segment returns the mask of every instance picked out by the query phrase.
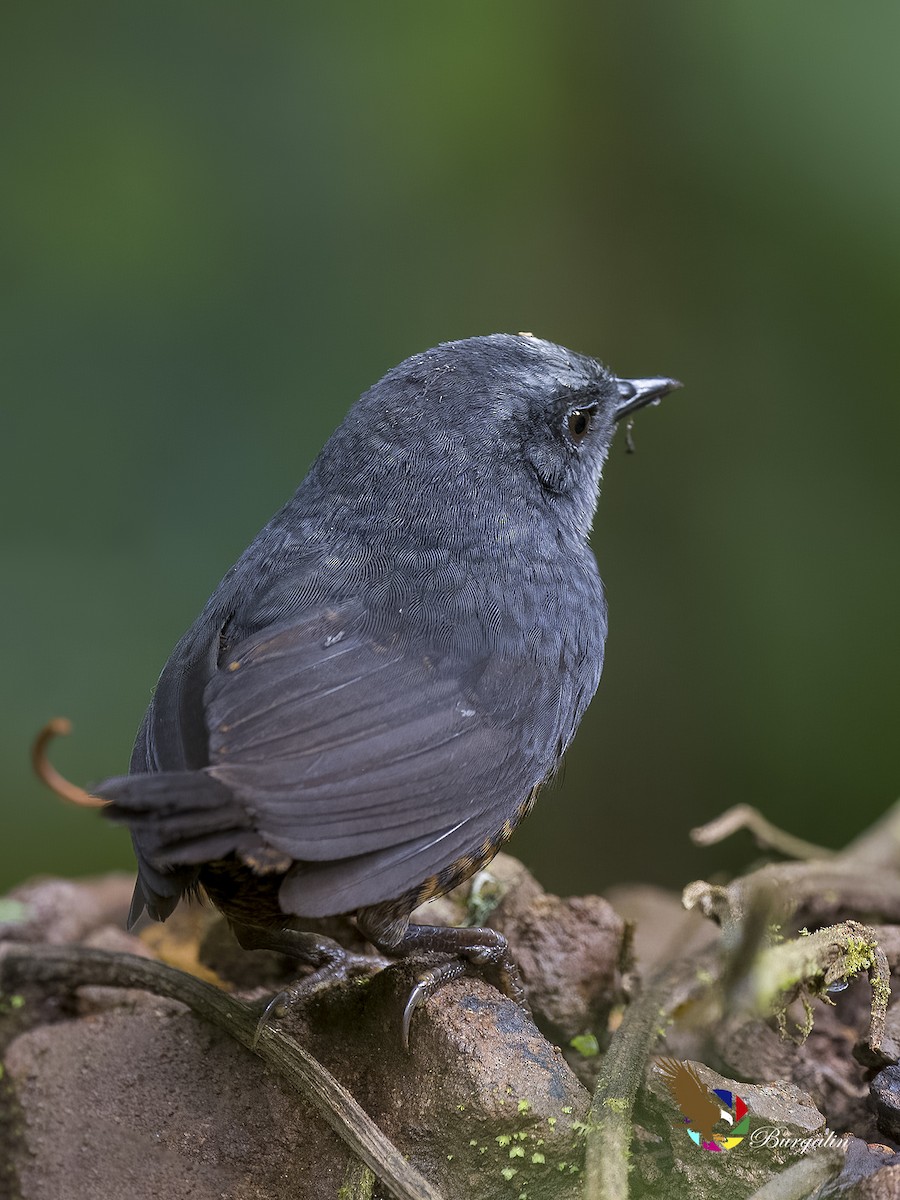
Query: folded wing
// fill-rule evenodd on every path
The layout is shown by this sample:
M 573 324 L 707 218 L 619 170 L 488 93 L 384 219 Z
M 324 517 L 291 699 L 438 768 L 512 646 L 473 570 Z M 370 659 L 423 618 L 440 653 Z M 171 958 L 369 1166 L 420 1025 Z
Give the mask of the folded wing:
M 346 911 L 400 896 L 495 838 L 554 764 L 569 707 L 562 699 L 565 677 L 541 670 L 536 660 L 508 661 L 490 655 L 438 656 L 414 641 L 366 627 L 365 615 L 350 609 L 316 613 L 257 632 L 225 653 L 203 696 L 209 733 L 209 774 L 226 786 L 247 813 L 248 822 L 266 844 L 298 861 L 282 891 L 282 905 L 307 916 Z

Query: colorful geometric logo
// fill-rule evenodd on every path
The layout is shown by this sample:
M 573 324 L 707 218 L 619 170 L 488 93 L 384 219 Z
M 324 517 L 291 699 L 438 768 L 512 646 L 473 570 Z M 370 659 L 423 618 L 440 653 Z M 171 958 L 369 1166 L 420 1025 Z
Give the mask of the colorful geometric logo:
M 741 1097 L 727 1089 L 709 1089 L 701 1080 L 693 1065 L 662 1057 L 656 1064 L 683 1115 L 684 1123 L 689 1126 L 687 1133 L 693 1142 L 704 1150 L 715 1152 L 732 1149 L 740 1143 L 749 1131 L 749 1113 L 747 1105 Z M 722 1122 L 731 1127 L 727 1132 L 714 1131 L 714 1127 Z
M 733 1127 L 728 1135 L 713 1133 L 711 1141 L 705 1141 L 699 1132 L 691 1128 L 687 1130 L 689 1137 L 704 1150 L 713 1151 L 730 1150 L 739 1144 L 749 1131 L 749 1112 L 746 1104 L 742 1098 L 726 1089 L 713 1089 L 713 1094 L 721 1100 L 724 1107 L 720 1108 L 720 1119 Z M 685 1117 L 685 1122 L 689 1124 L 689 1119 Z

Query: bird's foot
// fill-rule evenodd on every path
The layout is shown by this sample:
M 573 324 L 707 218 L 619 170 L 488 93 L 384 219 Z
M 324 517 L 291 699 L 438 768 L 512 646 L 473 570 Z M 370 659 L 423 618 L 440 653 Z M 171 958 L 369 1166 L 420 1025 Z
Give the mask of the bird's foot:
M 409 1029 L 414 1012 L 447 983 L 464 975 L 473 973 L 472 968 L 479 968 L 475 973 L 486 978 L 506 997 L 513 1000 L 530 1015 L 530 1010 L 517 966 L 509 956 L 504 945 L 501 953 L 494 953 L 495 948 L 478 948 L 423 971 L 418 977 L 405 1005 L 401 1025 L 401 1036 L 404 1049 L 409 1051 Z
M 255 1047 L 264 1029 L 274 1021 L 281 1020 L 294 1006 L 306 1004 L 315 996 L 337 985 L 357 978 L 368 977 L 383 969 L 388 961 L 378 956 L 351 954 L 334 942 L 336 950 L 329 959 L 310 973 L 279 991 L 266 1002 L 259 1019 L 251 1045 Z
M 506 939 L 498 932 L 489 928 L 464 928 L 409 925 L 401 936 L 385 940 L 380 930 L 370 922 L 358 918 L 357 923 L 365 934 L 383 952 L 395 957 L 413 956 L 419 953 L 449 955 L 448 959 L 422 971 L 418 976 L 404 1008 L 401 1024 L 401 1038 L 404 1048 L 408 1051 L 410 1024 L 415 1011 L 448 982 L 474 971 L 530 1013 L 518 968 L 510 955 Z
M 240 944 L 246 949 L 264 949 L 277 952 L 313 967 L 312 972 L 276 993 L 264 1006 L 251 1045 L 256 1045 L 263 1030 L 271 1021 L 282 1018 L 292 1006 L 305 1002 L 318 993 L 345 981 L 373 974 L 387 965 L 387 960 L 379 956 L 356 954 L 349 952 L 335 940 L 320 934 L 297 930 L 290 927 L 277 928 L 246 925 L 233 922 L 232 926 Z

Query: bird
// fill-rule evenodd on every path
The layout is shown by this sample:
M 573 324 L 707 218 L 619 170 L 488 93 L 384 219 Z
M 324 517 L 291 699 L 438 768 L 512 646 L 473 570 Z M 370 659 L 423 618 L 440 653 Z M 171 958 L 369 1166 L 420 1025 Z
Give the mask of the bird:
M 714 1126 L 724 1117 L 720 1101 L 701 1081 L 695 1068 L 691 1064 L 664 1057 L 657 1060 L 656 1066 L 666 1083 L 672 1096 L 692 1130 L 705 1142 L 721 1141 L 722 1135 L 713 1133 Z
M 448 979 L 474 966 L 521 1002 L 522 984 L 503 935 L 489 928 L 448 928 L 411 923 L 413 910 L 462 883 L 490 862 L 555 773 L 599 684 L 607 627 L 604 590 L 589 540 L 603 466 L 618 423 L 681 385 L 668 377 L 620 379 L 600 362 L 530 334 L 496 334 L 447 342 L 404 360 L 361 396 L 324 446 L 298 489 L 229 570 L 165 664 L 136 739 L 128 772 L 93 787 L 108 817 L 130 827 L 138 868 L 129 926 L 144 912 L 164 922 L 181 898 L 202 890 L 224 914 L 243 947 L 277 949 L 325 974 L 338 974 L 347 955 L 338 944 L 302 928 L 303 921 L 349 913 L 366 939 L 389 958 L 438 955 L 444 962 L 422 976 L 404 1017 Z

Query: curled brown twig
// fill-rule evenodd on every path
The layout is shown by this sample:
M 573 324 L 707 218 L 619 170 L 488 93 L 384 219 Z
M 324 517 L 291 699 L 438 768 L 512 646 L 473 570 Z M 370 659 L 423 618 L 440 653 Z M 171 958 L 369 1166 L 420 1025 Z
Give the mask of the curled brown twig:
M 52 720 L 43 727 L 35 739 L 32 747 L 31 758 L 33 768 L 36 774 L 54 793 L 67 802 L 81 807 L 98 808 L 105 807 L 109 802 L 93 795 L 63 777 L 51 764 L 46 755 L 47 746 L 56 736 L 68 736 L 72 731 L 72 724 L 67 718 L 59 717 Z

